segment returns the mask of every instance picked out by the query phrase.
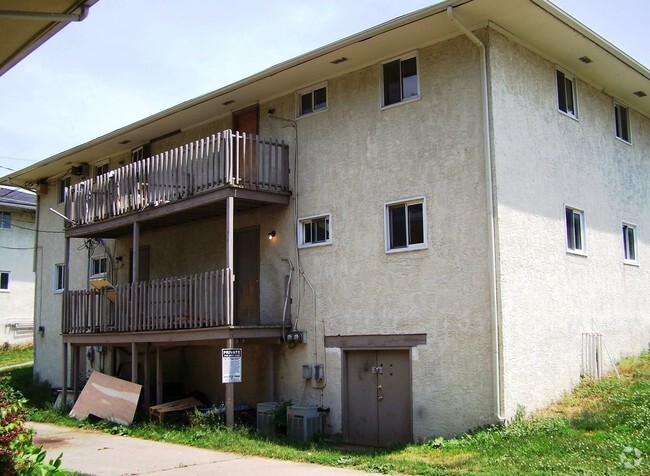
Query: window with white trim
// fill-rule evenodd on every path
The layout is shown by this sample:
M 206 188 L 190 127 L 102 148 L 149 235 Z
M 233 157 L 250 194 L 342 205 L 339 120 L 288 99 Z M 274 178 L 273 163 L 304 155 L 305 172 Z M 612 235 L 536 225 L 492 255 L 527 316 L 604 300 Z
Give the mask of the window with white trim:
M 58 186 L 58 202 L 59 204 L 64 202 L 65 200 L 66 188 L 71 186 L 71 177 L 67 177 L 60 180 Z
M 585 228 L 584 211 L 567 206 L 565 206 L 565 219 L 566 229 L 567 251 L 579 254 L 585 254 Z
M 628 264 L 638 264 L 637 249 L 637 226 L 627 223 L 623 223 L 622 226 L 623 237 L 624 255 L 624 262 Z
M 0 291 L 7 292 L 9 291 L 10 277 L 10 272 L 6 271 L 1 271 L 0 274 Z
M 615 131 L 616 137 L 624 141 L 629 143 L 631 142 L 630 125 L 629 108 L 619 103 L 614 103 L 615 127 Z
M 299 227 L 298 231 L 300 248 L 331 244 L 330 222 L 331 218 L 331 214 L 325 214 L 323 215 L 316 215 L 299 219 Z
M 385 204 L 385 232 L 386 250 L 387 252 L 417 249 L 422 249 L 427 247 L 426 233 L 426 214 L 425 199 L 422 197 L 407 200 L 389 203 Z
M 95 166 L 95 177 L 98 177 L 105 174 L 109 172 L 109 164 L 107 161 L 106 163 L 99 165 Z
M 577 101 L 575 78 L 572 76 L 560 70 L 556 70 L 556 80 L 558 104 L 558 109 L 562 112 L 572 117 L 577 118 L 578 116 Z
M 94 256 L 91 258 L 90 269 L 91 278 L 97 278 L 106 276 L 107 270 L 107 257 L 103 256 L 98 256 L 96 257 Z
M 297 106 L 296 117 L 300 117 L 314 113 L 327 110 L 328 106 L 328 102 L 327 83 L 320 83 L 320 84 L 301 90 L 296 93 L 296 104 Z
M 381 68 L 381 73 L 382 107 L 384 107 L 419 98 L 418 56 L 416 52 L 382 63 Z
M 2 211 L 1 213 L 0 211 L 0 229 L 11 229 L 11 223 L 12 225 L 11 217 L 11 213 Z
M 64 264 L 60 263 L 55 265 L 54 276 L 54 292 L 63 292 L 65 285 L 65 268 Z

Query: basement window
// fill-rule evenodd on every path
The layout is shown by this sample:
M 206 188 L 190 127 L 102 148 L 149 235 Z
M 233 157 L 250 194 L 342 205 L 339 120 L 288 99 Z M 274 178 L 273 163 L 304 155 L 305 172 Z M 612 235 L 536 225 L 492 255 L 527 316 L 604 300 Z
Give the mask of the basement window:
M 565 114 L 576 119 L 578 118 L 577 97 L 575 83 L 575 78 L 567 73 L 556 69 L 556 83 L 557 89 L 558 109 Z
M 6 271 L 1 271 L 0 274 L 0 291 L 4 292 L 8 292 L 9 290 L 10 278 L 10 272 Z
M 328 104 L 327 83 L 318 83 L 320 84 L 301 90 L 296 93 L 297 112 L 296 117 L 300 117 L 327 110 Z
M 63 263 L 55 264 L 54 277 L 54 293 L 60 293 L 64 291 L 65 283 L 65 266 Z
M 329 214 L 325 214 L 301 218 L 299 221 L 299 228 L 298 232 L 299 236 L 299 244 L 300 248 L 332 244 L 331 243 L 330 225 L 331 215 Z
M 615 123 L 615 133 L 617 138 L 627 143 L 631 143 L 630 127 L 630 123 L 629 108 L 619 103 L 614 103 Z
M 637 253 L 637 226 L 627 223 L 623 223 L 622 226 L 623 237 L 624 257 L 624 263 L 629 264 L 638 264 Z

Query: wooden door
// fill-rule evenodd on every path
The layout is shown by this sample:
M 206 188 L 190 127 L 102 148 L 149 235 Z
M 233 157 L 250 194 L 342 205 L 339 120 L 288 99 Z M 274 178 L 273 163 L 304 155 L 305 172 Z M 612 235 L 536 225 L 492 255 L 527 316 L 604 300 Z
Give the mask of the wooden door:
M 239 174 L 244 183 L 253 184 L 257 184 L 258 180 L 257 144 L 248 139 L 246 144 L 241 144 L 239 162 Z M 233 129 L 241 133 L 245 133 L 247 137 L 251 136 L 253 138 L 258 135 L 259 117 L 259 108 L 258 105 L 233 113 Z
M 150 257 L 150 246 L 143 246 L 139 248 L 138 257 L 138 281 L 149 281 Z M 129 282 L 132 283 L 133 281 L 133 269 L 130 264 L 129 271 Z M 129 263 L 133 263 L 133 249 L 130 249 L 130 258 Z
M 345 428 L 346 440 L 350 443 L 371 446 L 387 447 L 412 441 L 411 388 L 410 359 L 408 350 L 364 350 L 346 352 L 346 415 Z
M 234 258 L 235 286 L 235 325 L 246 326 L 254 326 L 260 324 L 259 313 L 260 304 L 259 291 L 259 269 L 260 265 L 259 248 L 259 227 L 235 230 Z

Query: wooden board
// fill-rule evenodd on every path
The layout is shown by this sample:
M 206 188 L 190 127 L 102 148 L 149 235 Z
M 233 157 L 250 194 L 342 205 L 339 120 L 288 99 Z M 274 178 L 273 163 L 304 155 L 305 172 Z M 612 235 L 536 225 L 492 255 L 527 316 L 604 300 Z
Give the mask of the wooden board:
M 91 375 L 69 415 L 79 420 L 86 419 L 89 414 L 118 424 L 129 425 L 133 421 L 142 386 L 94 371 Z
M 98 278 L 100 279 L 90 279 L 89 281 L 90 285 L 97 289 L 101 291 L 103 289 L 107 289 L 106 296 L 110 301 L 114 303 L 116 294 L 115 290 L 111 283 L 104 279 Z
M 201 407 L 205 404 L 197 399 L 192 397 L 188 397 L 183 399 L 157 405 L 150 407 L 149 413 L 151 419 L 156 419 L 162 422 L 168 417 L 179 413 L 183 413 L 197 407 Z

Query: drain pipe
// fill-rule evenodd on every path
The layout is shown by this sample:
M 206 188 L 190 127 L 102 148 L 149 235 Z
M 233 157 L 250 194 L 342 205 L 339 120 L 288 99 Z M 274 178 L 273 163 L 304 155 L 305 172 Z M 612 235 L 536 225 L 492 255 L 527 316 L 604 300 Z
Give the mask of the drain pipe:
M 481 40 L 455 18 L 453 6 L 447 6 L 447 12 L 448 16 L 464 35 L 479 47 L 481 62 L 482 98 L 483 118 L 483 134 L 486 182 L 486 200 L 488 215 L 489 240 L 488 253 L 488 260 L 490 284 L 490 309 L 492 324 L 492 347 L 493 379 L 495 406 L 494 410 L 496 418 L 501 422 L 505 421 L 502 402 L 502 379 L 500 363 L 501 359 L 501 352 L 500 339 L 501 325 L 499 313 L 496 253 L 496 232 L 492 164 L 491 144 L 490 115 L 488 91 L 487 56 L 485 46 Z

